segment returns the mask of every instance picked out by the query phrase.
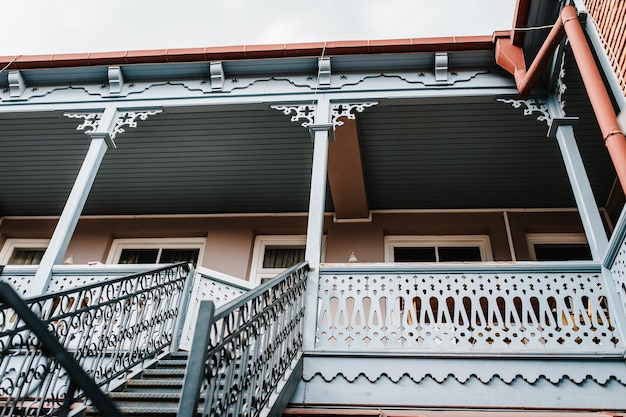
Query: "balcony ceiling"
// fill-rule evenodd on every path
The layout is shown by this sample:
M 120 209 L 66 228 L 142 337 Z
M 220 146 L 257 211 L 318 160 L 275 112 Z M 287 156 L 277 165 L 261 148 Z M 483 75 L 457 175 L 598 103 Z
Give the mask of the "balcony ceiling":
M 499 102 L 495 96 L 469 97 L 449 97 L 422 99 L 381 99 L 379 104 L 359 114 L 357 124 L 368 209 L 543 208 L 576 206 L 555 139 L 546 138 L 546 124 L 535 119 L 540 115 L 523 116 L 523 109 Z M 267 104 L 238 106 L 170 107 L 116 138 L 118 147 L 107 152 L 84 210 L 85 214 L 108 215 L 307 212 L 313 146 L 307 130 Z M 0 216 L 19 215 L 59 215 L 90 144 L 87 136 L 75 129 L 80 121 L 64 117 L 61 111 L 0 114 Z M 568 65 L 565 97 L 568 115 L 581 117 L 575 130 L 598 205 L 604 206 L 609 196 L 615 175 L 578 75 L 573 65 Z M 454 55 L 477 66 L 493 63 L 490 52 Z M 338 59 L 335 67 L 384 65 L 357 56 Z M 326 209 L 333 211 L 333 196 L 329 189 Z M 385 65 L 399 66 L 403 61 L 389 58 Z M 306 59 L 308 65 L 317 61 Z

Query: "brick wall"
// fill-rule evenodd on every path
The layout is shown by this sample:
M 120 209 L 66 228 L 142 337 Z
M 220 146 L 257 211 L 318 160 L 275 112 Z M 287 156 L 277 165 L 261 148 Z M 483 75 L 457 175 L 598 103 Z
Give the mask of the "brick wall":
M 616 73 L 624 94 L 626 95 L 626 0 L 584 0 L 585 4 L 591 16 L 596 24 L 611 63 Z

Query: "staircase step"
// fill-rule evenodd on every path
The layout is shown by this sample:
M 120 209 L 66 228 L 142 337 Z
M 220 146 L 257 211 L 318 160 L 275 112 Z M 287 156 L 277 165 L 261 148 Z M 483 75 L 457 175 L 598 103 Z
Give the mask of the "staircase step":
M 118 407 L 119 411 L 125 416 L 129 417 L 134 416 L 160 416 L 167 417 L 169 416 L 176 417 L 178 409 L 177 407 L 145 407 L 141 406 L 137 407 L 132 406 L 126 407 Z M 89 406 L 85 411 L 85 416 L 93 417 L 100 416 L 99 411 L 94 407 Z
M 165 390 L 174 390 L 179 393 L 183 386 L 183 382 L 182 378 L 173 378 L 163 379 L 151 378 L 149 379 L 129 379 L 126 383 L 126 389 L 134 391 L 141 390 L 152 389 L 156 389 L 162 392 Z
M 171 352 L 168 356 L 168 358 L 173 359 L 182 359 L 187 360 L 188 356 L 189 356 L 189 352 L 179 351 L 177 352 Z
M 145 407 L 161 407 L 170 408 L 178 407 L 180 392 L 116 392 L 108 394 L 118 407 L 136 407 L 140 408 Z
M 150 368 L 144 370 L 142 374 L 144 378 L 149 377 L 183 377 L 185 374 L 185 369 L 174 369 L 166 368 L 168 369 L 160 368 Z
M 172 368 L 185 368 L 187 364 L 187 360 L 179 359 L 174 360 L 170 359 L 163 359 L 165 360 L 161 360 L 155 365 L 159 368 L 171 367 Z

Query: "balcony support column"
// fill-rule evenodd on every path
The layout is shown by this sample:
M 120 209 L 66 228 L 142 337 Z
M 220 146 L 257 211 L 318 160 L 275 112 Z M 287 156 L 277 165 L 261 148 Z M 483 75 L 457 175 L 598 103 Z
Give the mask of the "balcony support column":
M 104 156 L 109 147 L 113 143 L 108 130 L 114 123 L 117 111 L 115 107 L 110 107 L 105 110 L 100 119 L 97 129 L 88 133 L 91 139 L 91 144 L 80 169 L 50 241 L 49 245 L 42 258 L 34 279 L 35 293 L 43 293 L 48 286 L 52 275 L 53 266 L 63 262 L 63 258 L 75 229 Z
M 555 136 L 561 152 L 582 223 L 591 252 L 593 260 L 601 262 L 604 258 L 608 245 L 608 239 L 582 159 L 575 137 L 573 123 L 578 119 L 561 116 L 562 112 L 555 97 L 551 97 L 548 101 L 548 105 L 552 118 L 549 134 Z
M 327 180 L 328 150 L 331 138 L 332 126 L 330 122 L 330 101 L 325 97 L 320 97 L 317 102 L 315 114 L 315 123 L 309 126 L 314 145 L 307 231 L 307 237 L 305 258 L 308 262 L 311 269 L 308 275 L 305 302 L 304 332 L 303 349 L 308 351 L 314 347 L 317 317 L 319 267 L 321 260 Z

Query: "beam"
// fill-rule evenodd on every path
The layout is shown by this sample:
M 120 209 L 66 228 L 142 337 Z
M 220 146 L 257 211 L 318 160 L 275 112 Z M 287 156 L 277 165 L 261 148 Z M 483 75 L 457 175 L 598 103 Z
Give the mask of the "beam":
M 328 165 L 328 178 L 337 220 L 364 219 L 369 218 L 369 213 L 360 145 L 356 120 L 343 118 L 344 125 L 337 127 L 334 133 L 335 141 L 329 144 Z

